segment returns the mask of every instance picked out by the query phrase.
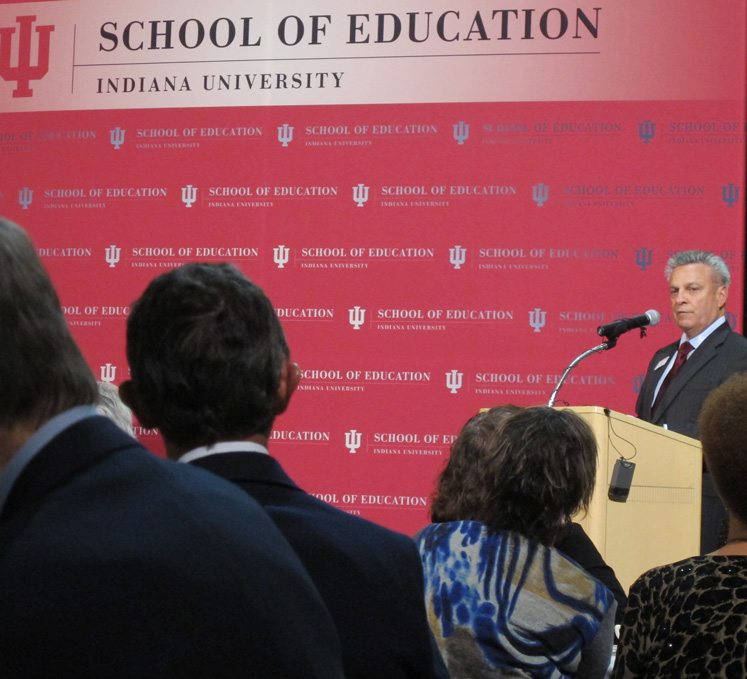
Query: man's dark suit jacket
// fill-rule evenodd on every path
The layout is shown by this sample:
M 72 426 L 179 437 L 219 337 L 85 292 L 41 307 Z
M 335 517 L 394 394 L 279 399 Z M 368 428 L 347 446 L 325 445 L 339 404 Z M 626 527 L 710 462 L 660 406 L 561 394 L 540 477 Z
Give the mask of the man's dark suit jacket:
M 0 675 L 5 679 L 231 678 L 236 677 L 319 677 L 342 678 L 339 642 L 331 619 L 298 559 L 265 512 L 236 487 L 200 470 L 156 458 L 104 417 L 85 418 L 59 434 L 34 457 L 16 481 L 0 516 Z
M 651 405 L 655 388 L 671 356 L 678 350 L 679 341 L 675 342 L 657 351 L 651 361 L 637 401 L 636 411 L 639 418 L 693 438 L 699 438 L 698 418 L 707 395 L 734 374 L 747 370 L 747 338 L 731 331 L 727 323 L 723 323 L 692 353 L 669 386 L 653 413 Z M 704 468 L 701 504 L 701 554 L 709 553 L 720 546 L 727 514 L 714 487 L 710 474 Z
M 408 537 L 346 513 L 306 493 L 289 478 L 276 460 L 266 454 L 250 452 L 216 453 L 191 462 L 234 482 L 257 500 L 267 511 L 294 548 L 310 574 L 336 622 L 342 645 L 344 668 L 348 679 L 390 679 L 448 677 L 448 673 L 438 651 L 427 623 L 421 562 L 414 542 Z
M 679 342 L 675 342 L 657 351 L 651 361 L 637 401 L 636 412 L 640 419 L 662 426 L 666 424 L 670 430 L 698 439 L 698 416 L 707 395 L 733 374 L 747 370 L 747 338 L 732 331 L 725 322 L 711 334 L 690 356 L 676 377 L 670 384 L 662 399 L 653 413 L 651 406 L 655 388 L 667 363 L 664 359 L 672 356 L 677 350 Z

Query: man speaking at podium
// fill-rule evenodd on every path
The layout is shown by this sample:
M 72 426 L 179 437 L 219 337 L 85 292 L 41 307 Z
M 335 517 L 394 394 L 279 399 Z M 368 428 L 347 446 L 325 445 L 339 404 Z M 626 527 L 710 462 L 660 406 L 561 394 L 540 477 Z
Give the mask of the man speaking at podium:
M 716 255 L 703 251 L 691 250 L 677 253 L 668 260 L 665 272 L 668 280 L 674 320 L 683 333 L 680 339 L 657 351 L 651 361 L 637 401 L 636 412 L 639 418 L 693 438 L 699 438 L 698 417 L 706 396 L 732 374 L 747 370 L 747 338 L 731 330 L 725 318 L 725 307 L 730 281 L 730 272 L 724 261 Z M 725 512 L 713 488 L 709 473 L 704 469 L 701 541 L 701 553 L 713 551 Z

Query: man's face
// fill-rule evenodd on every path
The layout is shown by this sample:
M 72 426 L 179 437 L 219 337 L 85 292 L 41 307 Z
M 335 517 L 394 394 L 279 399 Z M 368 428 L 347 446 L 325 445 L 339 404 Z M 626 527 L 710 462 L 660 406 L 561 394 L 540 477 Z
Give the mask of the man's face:
M 717 276 L 710 266 L 702 263 L 697 263 L 676 267 L 672 272 L 670 279 L 670 295 L 675 322 L 686 335 L 690 339 L 699 334 L 722 314 L 727 296 L 728 288 L 718 283 Z

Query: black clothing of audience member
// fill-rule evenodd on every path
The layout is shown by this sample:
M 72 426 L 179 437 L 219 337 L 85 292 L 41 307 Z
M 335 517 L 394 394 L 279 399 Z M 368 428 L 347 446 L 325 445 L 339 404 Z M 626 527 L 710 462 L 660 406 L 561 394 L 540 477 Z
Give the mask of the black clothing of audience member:
M 0 675 L 5 679 L 131 679 L 135 677 L 190 679 L 245 676 L 343 678 L 339 642 L 329 614 L 293 551 L 261 507 L 230 484 L 202 471 L 156 458 L 96 409 L 97 384 L 68 330 L 56 294 L 30 240 L 19 227 L 0 218 Z
M 599 580 L 611 591 L 617 603 L 615 618 L 616 623 L 621 624 L 627 602 L 627 596 L 614 571 L 605 561 L 594 544 L 588 536 L 581 525 L 574 522 L 560 535 L 554 547 L 583 567 L 585 571 Z
M 121 394 L 144 425 L 160 429 L 169 457 L 203 468 L 238 485 L 266 509 L 303 561 L 337 624 L 347 679 L 430 679 L 449 676 L 428 627 L 422 596 L 423 587 L 422 568 L 412 539 L 340 510 L 311 496 L 294 483 L 268 452 L 267 444 L 275 416 L 284 411 L 301 376 L 299 367 L 291 362 L 283 331 L 272 305 L 262 290 L 229 264 L 190 264 L 157 277 L 134 304 L 128 319 L 127 352 L 133 381 L 122 384 Z

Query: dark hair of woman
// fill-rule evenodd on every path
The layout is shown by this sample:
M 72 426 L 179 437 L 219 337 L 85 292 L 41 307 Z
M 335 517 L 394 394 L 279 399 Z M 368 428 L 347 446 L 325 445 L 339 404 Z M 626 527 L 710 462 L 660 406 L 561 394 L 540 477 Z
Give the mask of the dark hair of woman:
M 439 479 L 431 510 L 433 522 L 471 520 L 483 522 L 493 531 L 512 531 L 551 545 L 579 510 L 587 510 L 594 488 L 597 456 L 596 441 L 588 424 L 574 412 L 541 406 L 526 408 L 501 406 L 479 414 L 468 422 L 453 444 L 449 461 Z

